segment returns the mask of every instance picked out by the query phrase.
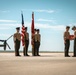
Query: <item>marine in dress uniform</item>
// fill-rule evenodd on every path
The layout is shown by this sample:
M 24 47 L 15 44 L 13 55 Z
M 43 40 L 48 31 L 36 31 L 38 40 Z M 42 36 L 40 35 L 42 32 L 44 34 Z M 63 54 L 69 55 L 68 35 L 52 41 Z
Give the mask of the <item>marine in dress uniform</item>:
M 70 41 L 69 37 L 70 35 L 69 31 L 70 27 L 68 26 L 66 26 L 66 31 L 64 33 L 64 38 L 65 50 L 65 57 L 70 57 L 68 54 L 70 45 Z
M 20 27 L 18 27 L 16 28 L 17 32 L 14 34 L 13 38 L 14 37 L 15 50 L 15 56 L 20 56 L 19 52 L 21 39 L 21 34 L 19 33 L 20 29 Z
M 74 29 L 74 49 L 73 53 L 74 53 L 73 57 L 76 57 L 76 27 L 74 25 L 72 29 L 73 31 Z
M 35 55 L 37 56 L 41 56 L 39 54 L 39 50 L 41 38 L 41 35 L 39 33 L 39 29 L 37 29 L 37 34 L 35 34 Z
M 37 31 L 38 30 L 34 29 L 35 34 L 32 35 L 32 55 L 35 56 L 37 56 L 35 54 L 36 50 L 35 41 L 35 35 Z
M 23 52 L 24 56 L 29 56 L 28 53 L 29 40 L 29 33 L 27 31 L 27 27 L 25 27 L 25 31 L 24 42 L 24 48 Z

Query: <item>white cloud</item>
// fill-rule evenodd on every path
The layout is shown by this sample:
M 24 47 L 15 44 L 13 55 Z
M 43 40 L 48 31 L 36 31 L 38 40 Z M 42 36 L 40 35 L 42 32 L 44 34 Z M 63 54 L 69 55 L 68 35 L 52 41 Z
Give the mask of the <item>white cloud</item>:
M 37 23 L 33 23 L 35 24 L 35 28 L 40 28 L 47 29 L 60 30 L 64 30 L 65 29 L 65 25 L 51 25 L 47 23 L 48 24 Z M 10 29 L 18 27 L 22 27 L 22 25 L 20 24 L 0 24 L 0 29 Z M 29 28 L 31 27 L 31 23 L 30 22 L 26 22 L 25 25 L 26 26 Z
M 15 24 L 11 23 L 13 24 L 0 24 L 0 27 L 14 27 L 21 26 L 21 24 Z
M 10 27 L 0 27 L 0 30 L 5 30 L 12 29 Z
M 36 21 L 40 21 L 49 22 L 55 23 L 55 20 L 51 20 L 45 19 L 39 19 Z
M 8 37 L 12 34 L 0 34 L 0 37 Z
M 55 25 L 43 24 L 36 23 L 35 26 L 37 28 L 43 28 L 47 29 L 60 30 L 64 30 L 65 29 L 65 25 Z
M 0 10 L 1 13 L 9 13 L 11 11 L 7 10 Z
M 7 23 L 9 24 L 3 23 L 5 24 L 0 24 L 0 30 L 4 30 L 15 29 L 17 27 L 22 27 L 22 24 L 18 23 L 20 24 L 16 24 L 10 23 L 12 24 Z M 30 27 L 31 27 L 31 23 L 28 23 L 28 21 L 25 25 L 25 26 Z
M 0 24 L 0 30 L 6 30 L 15 29 L 17 27 L 21 27 L 21 24 Z
M 0 22 L 16 22 L 18 21 L 12 20 L 0 20 Z
M 54 10 L 50 10 L 40 9 L 39 10 L 35 10 L 33 11 L 40 12 L 51 13 L 52 13 L 56 12 Z
M 73 23 L 68 25 L 70 26 L 73 27 L 71 26 L 76 26 L 76 23 Z
M 38 10 L 32 9 L 21 9 L 24 11 L 29 11 L 40 12 L 50 13 L 54 13 L 56 11 L 54 10 L 48 9 L 50 10 L 42 9 L 36 9 Z
M 65 30 L 65 25 L 54 25 L 46 24 L 38 23 L 34 23 L 36 29 L 37 28 L 46 29 L 59 30 L 60 31 Z M 31 27 L 31 23 L 30 22 L 26 22 L 25 25 L 26 26 L 30 28 Z
M 0 24 L 0 29 L 3 28 L 13 28 L 18 27 L 22 27 L 22 24 L 15 24 L 11 23 L 13 24 Z M 27 23 L 24 25 L 30 27 L 28 26 L 32 24 L 29 23 Z

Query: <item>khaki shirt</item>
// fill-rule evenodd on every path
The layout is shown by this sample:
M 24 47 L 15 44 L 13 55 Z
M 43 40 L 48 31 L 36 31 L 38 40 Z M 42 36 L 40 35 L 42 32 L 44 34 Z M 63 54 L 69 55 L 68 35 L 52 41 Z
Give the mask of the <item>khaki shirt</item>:
M 40 34 L 36 34 L 34 35 L 35 41 L 36 43 L 37 41 L 40 42 L 41 40 L 41 35 Z
M 26 33 L 24 37 L 24 41 L 29 40 L 29 33 Z
M 64 40 L 69 39 L 70 33 L 65 31 L 64 34 Z
M 19 33 L 15 33 L 14 36 L 14 40 L 15 42 L 17 38 L 20 42 L 21 40 L 21 34 Z
M 76 39 L 76 29 L 74 32 L 74 36 Z
M 29 33 L 26 33 L 26 40 L 29 40 Z

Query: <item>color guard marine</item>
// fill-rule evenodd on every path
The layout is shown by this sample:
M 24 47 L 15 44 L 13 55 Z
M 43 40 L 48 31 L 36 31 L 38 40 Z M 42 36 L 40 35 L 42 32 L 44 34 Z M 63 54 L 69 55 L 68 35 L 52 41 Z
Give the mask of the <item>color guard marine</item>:
M 20 56 L 19 52 L 21 40 L 21 34 L 19 33 L 20 29 L 20 27 L 18 27 L 16 28 L 17 32 L 16 32 L 13 37 L 14 39 L 14 44 L 15 52 L 15 56 Z
M 40 56 L 39 53 L 39 48 L 40 46 L 41 36 L 39 32 L 41 31 L 38 29 L 37 30 L 37 34 L 35 34 L 35 54 L 36 56 Z
M 25 31 L 24 42 L 24 47 L 23 52 L 24 56 L 29 56 L 28 53 L 29 40 L 29 33 L 27 31 L 27 27 L 25 27 Z
M 73 57 L 76 57 L 76 26 L 73 26 L 72 30 L 74 31 L 74 48 L 73 55 L 74 53 Z
M 70 37 L 70 32 L 69 31 L 70 27 L 68 26 L 66 26 L 66 31 L 64 33 L 64 39 L 65 49 L 64 54 L 65 52 L 65 57 L 70 57 L 68 53 L 69 53 L 70 42 L 69 35 Z

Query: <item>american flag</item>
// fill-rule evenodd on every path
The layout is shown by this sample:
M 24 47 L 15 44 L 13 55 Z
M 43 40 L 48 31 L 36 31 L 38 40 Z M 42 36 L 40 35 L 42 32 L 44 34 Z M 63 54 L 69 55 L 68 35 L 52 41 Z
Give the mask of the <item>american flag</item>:
M 24 22 L 23 13 L 21 11 L 22 23 L 22 28 L 21 32 L 22 38 L 22 46 L 24 46 L 24 41 L 25 29 Z
M 33 35 L 35 34 L 34 29 L 34 12 L 32 12 L 32 19 L 31 30 L 31 39 L 32 37 L 31 43 L 33 46 Z

